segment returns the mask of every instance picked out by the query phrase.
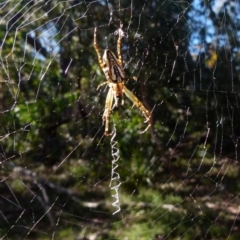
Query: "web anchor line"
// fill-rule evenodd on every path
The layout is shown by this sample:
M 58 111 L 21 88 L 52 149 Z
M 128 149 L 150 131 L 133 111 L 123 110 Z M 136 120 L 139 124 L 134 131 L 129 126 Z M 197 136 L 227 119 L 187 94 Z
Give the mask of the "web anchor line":
M 120 207 L 118 190 L 121 184 L 120 177 L 119 173 L 115 170 L 119 167 L 118 166 L 117 162 L 120 158 L 120 152 L 118 148 L 117 149 L 117 144 L 118 142 L 114 140 L 116 136 L 116 127 L 114 123 L 114 125 L 112 135 L 112 137 L 110 141 L 111 149 L 111 153 L 113 158 L 112 163 L 111 178 L 109 186 L 111 189 L 115 191 L 115 192 L 116 193 L 111 196 L 116 199 L 116 201 L 112 203 L 112 206 L 118 209 L 112 214 L 114 215 L 119 212 L 121 211 L 121 207 Z M 113 181 L 115 182 L 114 187 L 113 185 Z

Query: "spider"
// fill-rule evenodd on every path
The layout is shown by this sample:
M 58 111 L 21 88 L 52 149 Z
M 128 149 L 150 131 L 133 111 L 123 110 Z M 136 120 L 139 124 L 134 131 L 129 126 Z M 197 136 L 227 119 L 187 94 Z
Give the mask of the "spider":
M 102 119 L 103 119 L 103 125 L 105 122 L 105 135 L 112 135 L 109 132 L 109 121 L 111 112 L 114 107 L 118 107 L 124 104 L 123 97 L 123 93 L 132 101 L 134 105 L 139 108 L 140 111 L 145 118 L 145 122 L 148 122 L 148 126 L 145 130 L 140 133 L 145 133 L 151 125 L 151 114 L 142 103 L 125 85 L 126 79 L 125 74 L 123 68 L 123 62 L 121 52 L 121 43 L 123 35 L 122 28 L 124 24 L 120 23 L 120 28 L 118 31 L 117 51 L 118 59 L 115 55 L 109 48 L 105 50 L 102 59 L 101 57 L 99 48 L 97 42 L 97 28 L 95 28 L 94 33 L 94 47 L 98 57 L 98 61 L 100 66 L 104 73 L 106 78 L 106 81 L 98 85 L 97 90 L 101 87 L 107 84 L 109 88 L 108 94 L 106 99 L 105 108 Z M 113 103 L 113 98 L 114 100 L 114 106 Z

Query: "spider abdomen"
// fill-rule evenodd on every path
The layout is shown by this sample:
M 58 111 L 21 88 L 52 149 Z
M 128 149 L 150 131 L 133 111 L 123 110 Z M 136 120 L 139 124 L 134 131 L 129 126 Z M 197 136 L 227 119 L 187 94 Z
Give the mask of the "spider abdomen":
M 104 72 L 109 81 L 116 83 L 120 83 L 120 82 L 124 81 L 125 77 L 125 74 L 123 69 L 119 63 L 116 57 L 112 51 L 108 49 L 106 50 L 105 51 L 103 57 L 103 61 L 105 65 L 105 67 Z

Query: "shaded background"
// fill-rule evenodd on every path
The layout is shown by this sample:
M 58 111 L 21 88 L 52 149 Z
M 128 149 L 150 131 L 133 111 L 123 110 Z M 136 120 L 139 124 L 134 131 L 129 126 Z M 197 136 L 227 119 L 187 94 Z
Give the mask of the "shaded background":
M 45 0 L 41 1 L 5 1 L 0 3 L 0 130 L 1 171 L 0 178 L 0 239 L 179 239 L 240 239 L 239 221 L 239 139 L 240 135 L 239 84 L 239 64 L 240 8 L 239 1 L 169 1 L 123 1 L 70 1 Z M 112 160 L 110 138 L 103 137 L 102 115 L 106 98 L 107 88 L 96 91 L 97 85 L 106 80 L 99 66 L 93 46 L 93 33 L 96 26 L 98 43 L 102 51 L 107 47 L 116 53 L 117 33 L 121 20 L 125 34 L 122 47 L 125 72 L 129 79 L 126 84 L 152 113 L 152 127 L 147 133 L 139 134 L 147 125 L 136 107 L 126 99 L 124 107 L 112 112 L 111 129 L 116 124 L 116 140 L 120 155 L 117 172 L 120 176 L 121 185 L 118 191 L 121 211 L 113 216 L 116 209 L 112 204 L 115 200 L 109 184 L 111 178 Z

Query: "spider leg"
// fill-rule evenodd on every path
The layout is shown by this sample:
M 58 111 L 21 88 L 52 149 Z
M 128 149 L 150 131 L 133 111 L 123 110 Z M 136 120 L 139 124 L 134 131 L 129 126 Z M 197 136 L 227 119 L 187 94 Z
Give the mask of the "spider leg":
M 133 103 L 137 107 L 138 107 L 140 111 L 145 118 L 145 121 L 143 122 L 148 122 L 148 124 L 147 128 L 143 131 L 140 133 L 144 133 L 151 125 L 151 114 L 142 103 L 125 85 L 124 84 L 123 89 L 123 91 L 126 95 Z
M 98 61 L 100 66 L 103 71 L 104 67 L 104 64 L 101 57 L 99 49 L 97 42 L 97 28 L 95 28 L 94 31 L 94 45 L 93 43 L 94 47 L 94 48 L 96 52 L 98 57 Z
M 105 122 L 105 135 L 111 135 L 111 133 L 109 133 L 109 121 L 112 108 L 113 100 L 114 96 L 112 88 L 109 88 L 109 89 L 106 100 L 105 105 L 105 109 L 103 115 L 103 125 Z
M 122 29 L 123 25 L 124 24 L 120 23 L 120 27 L 118 31 L 119 31 L 119 35 L 117 43 L 117 51 L 119 64 L 122 66 L 123 64 L 122 56 L 121 51 L 121 44 L 122 40 L 121 42 L 123 36 L 123 32 Z
M 103 86 L 109 83 L 110 82 L 106 81 L 98 85 L 97 90 L 98 90 Z

